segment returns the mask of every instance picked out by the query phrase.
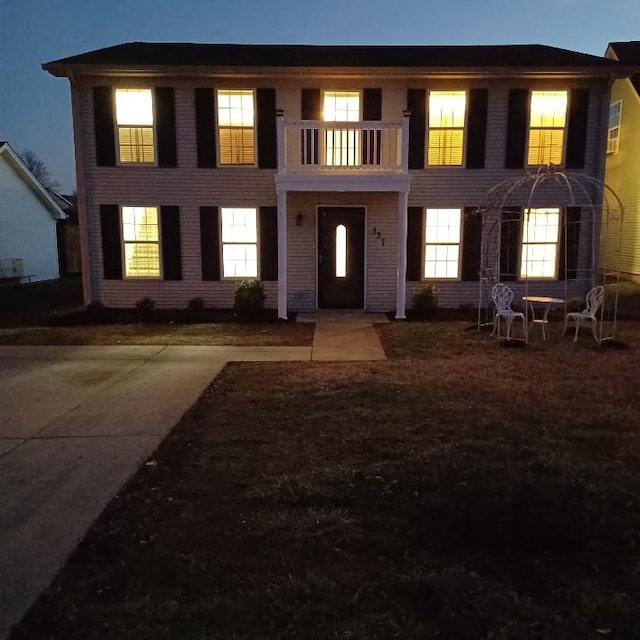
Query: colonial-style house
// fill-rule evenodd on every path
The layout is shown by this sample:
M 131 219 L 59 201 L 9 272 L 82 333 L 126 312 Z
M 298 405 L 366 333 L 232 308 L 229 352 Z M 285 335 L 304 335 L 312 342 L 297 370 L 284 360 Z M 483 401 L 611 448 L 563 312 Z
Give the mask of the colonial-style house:
M 638 70 L 635 75 L 615 80 L 612 87 L 608 126 L 605 182 L 613 189 L 620 199 L 624 208 L 624 214 L 620 222 L 615 218 L 602 222 L 609 227 L 610 233 L 603 233 L 602 252 L 602 266 L 612 271 L 620 271 L 621 276 L 640 281 L 640 41 L 610 43 L 606 52 L 606 57 L 628 65 L 635 65 Z
M 56 233 L 56 223 L 67 216 L 52 196 L 41 184 L 27 167 L 8 142 L 0 140 L 0 284 L 7 282 L 30 282 L 57 279 L 59 274 Z
M 443 306 L 476 303 L 480 260 L 480 224 L 476 211 L 488 189 L 498 182 L 548 164 L 602 180 L 610 81 L 621 73 L 615 60 L 540 45 L 496 46 L 326 46 L 127 43 L 47 63 L 42 68 L 71 82 L 85 299 L 111 306 L 130 306 L 147 295 L 159 306 L 180 307 L 196 296 L 218 307 L 231 307 L 236 279 L 257 278 L 264 282 L 267 300 L 284 319 L 290 311 L 313 311 L 319 308 L 349 308 L 393 312 L 402 319 L 414 290 L 427 282 L 437 282 Z M 568 274 L 562 267 L 562 203 L 524 201 L 516 214 L 518 232 L 505 234 L 505 261 L 513 280 L 528 279 L 529 291 L 552 292 Z M 585 224 L 578 244 L 582 252 L 593 253 L 592 228 Z

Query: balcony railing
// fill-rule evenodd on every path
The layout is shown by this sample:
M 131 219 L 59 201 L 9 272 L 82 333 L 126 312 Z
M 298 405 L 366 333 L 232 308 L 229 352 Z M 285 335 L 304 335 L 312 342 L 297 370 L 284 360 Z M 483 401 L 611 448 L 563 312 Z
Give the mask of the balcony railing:
M 408 161 L 408 115 L 402 120 L 394 122 L 371 121 L 347 122 L 302 121 L 292 122 L 284 122 L 282 112 L 279 112 L 278 125 L 278 173 L 311 174 L 385 174 L 395 175 L 407 173 Z

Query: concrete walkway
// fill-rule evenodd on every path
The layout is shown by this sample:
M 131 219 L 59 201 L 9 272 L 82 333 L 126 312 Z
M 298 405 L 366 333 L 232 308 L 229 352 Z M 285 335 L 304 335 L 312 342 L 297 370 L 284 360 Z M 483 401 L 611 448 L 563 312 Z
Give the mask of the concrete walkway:
M 44 590 L 109 501 L 145 461 L 228 361 L 327 361 L 383 359 L 385 355 L 369 318 L 313 318 L 317 323 L 313 347 L 105 346 L 66 347 L 62 346 L 0 346 L 0 592 L 0 640 L 7 638 L 11 626 L 19 621 L 40 592 Z

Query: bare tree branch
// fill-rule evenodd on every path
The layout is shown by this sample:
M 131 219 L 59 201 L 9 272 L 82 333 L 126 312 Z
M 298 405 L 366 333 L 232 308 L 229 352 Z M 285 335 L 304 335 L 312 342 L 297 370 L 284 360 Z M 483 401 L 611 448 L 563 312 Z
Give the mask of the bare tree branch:
M 45 163 L 41 160 L 37 154 L 31 150 L 25 150 L 20 156 L 25 165 L 42 185 L 46 189 L 50 189 L 54 190 L 60 186 L 60 183 L 53 180 L 50 175 L 48 168 Z

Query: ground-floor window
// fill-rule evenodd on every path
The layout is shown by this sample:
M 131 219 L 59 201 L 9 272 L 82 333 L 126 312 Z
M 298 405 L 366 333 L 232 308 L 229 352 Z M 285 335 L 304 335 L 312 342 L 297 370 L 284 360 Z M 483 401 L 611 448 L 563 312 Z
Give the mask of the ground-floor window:
M 524 215 L 520 272 L 520 278 L 544 278 L 553 279 L 557 278 L 558 248 L 559 238 L 560 208 L 536 208 L 525 210 Z
M 257 233 L 257 212 L 255 208 L 221 208 L 222 265 L 224 278 L 258 278 Z
M 124 246 L 124 277 L 137 277 L 160 278 L 160 244 L 158 208 L 154 206 L 143 207 L 137 206 L 123 206 L 121 210 L 122 216 L 122 235 Z
M 426 209 L 425 219 L 424 279 L 458 279 L 460 270 L 461 214 L 461 209 Z

